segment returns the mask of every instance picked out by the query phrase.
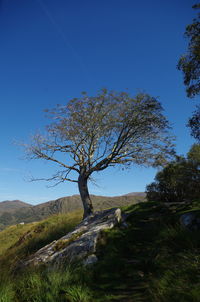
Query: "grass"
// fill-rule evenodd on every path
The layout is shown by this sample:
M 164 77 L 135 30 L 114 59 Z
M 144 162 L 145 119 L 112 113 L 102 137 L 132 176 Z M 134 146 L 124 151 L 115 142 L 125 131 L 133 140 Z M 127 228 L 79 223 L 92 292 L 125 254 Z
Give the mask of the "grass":
M 200 230 L 190 231 L 181 226 L 179 220 L 181 214 L 189 211 L 200 210 L 200 203 L 196 202 L 189 205 L 174 205 L 168 208 L 161 203 L 147 202 L 123 208 L 123 210 L 128 216 L 126 225 L 104 232 L 98 246 L 97 253 L 98 261 L 93 267 L 87 268 L 78 265 L 70 266 L 65 263 L 61 269 L 54 269 L 46 267 L 25 271 L 20 275 L 14 275 L 8 272 L 15 261 L 14 257 L 22 258 L 55 239 L 59 238 L 74 228 L 81 218 L 82 213 L 78 212 L 71 214 L 54 216 L 39 223 L 29 225 L 30 229 L 25 225 L 17 232 L 17 227 L 13 229 L 14 233 L 11 238 L 11 242 L 7 241 L 1 249 L 2 256 L 0 258 L 1 271 L 0 284 L 0 302 L 102 302 L 110 301 L 129 302 L 200 302 Z M 22 232 L 29 235 L 25 240 L 17 241 L 18 233 L 23 239 Z M 1 234 L 0 238 L 6 238 L 6 233 Z M 5 231 L 12 233 L 10 227 Z M 6 246 L 10 248 L 5 253 Z
M 36 223 L 29 223 L 31 224 L 20 225 L 20 224 L 8 227 L 4 230 L 0 232 L 0 255 L 1 255 L 9 248 L 17 242 L 22 235 L 30 230 Z
M 69 267 L 62 270 L 52 270 L 50 271 L 46 269 L 33 269 L 23 272 L 20 276 L 18 275 L 10 279 L 10 283 L 4 282 L 0 289 L 0 302 L 14 302 L 12 301 L 21 302 L 57 302 L 55 301 L 64 302 L 87 302 L 92 301 L 92 293 L 88 287 L 76 276 L 76 268 L 67 266 Z
M 81 221 L 82 215 L 82 211 L 76 211 L 69 214 L 62 214 L 54 215 L 40 222 L 32 224 L 28 224 L 20 227 L 20 233 L 17 227 L 10 227 L 1 232 L 0 233 L 0 241 L 4 242 L 3 247 L 0 248 L 0 262 L 1 274 L 2 276 L 4 271 L 6 273 L 14 268 L 17 261 L 25 258 L 35 252 L 39 249 L 55 240 L 59 239 L 67 233 L 73 230 L 76 225 Z M 11 231 L 13 231 L 10 240 Z M 5 250 L 6 246 L 7 248 L 6 253 Z
M 101 292 L 111 297 L 109 301 L 139 301 L 166 302 L 191 301 L 196 302 L 200 301 L 200 230 L 191 232 L 180 226 L 179 220 L 180 214 L 193 209 L 191 205 L 187 208 L 183 205 L 174 209 L 169 209 L 158 203 L 145 203 L 123 209 L 129 216 L 127 220 L 128 227 L 115 229 L 105 233 L 105 237 L 101 246 L 99 246 L 98 255 L 100 260 L 94 268 L 91 286 L 96 292 Z M 103 301 L 103 298 L 98 298 L 97 301 Z M 199 209 L 199 205 L 195 204 L 196 209 Z

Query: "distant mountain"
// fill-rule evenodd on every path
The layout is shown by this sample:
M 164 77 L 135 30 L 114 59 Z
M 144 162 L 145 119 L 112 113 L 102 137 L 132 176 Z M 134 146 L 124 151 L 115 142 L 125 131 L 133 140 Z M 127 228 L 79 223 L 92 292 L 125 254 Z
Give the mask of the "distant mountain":
M 6 226 L 23 222 L 27 223 L 30 222 L 39 221 L 51 215 L 59 213 L 64 213 L 71 212 L 78 209 L 82 209 L 82 203 L 79 195 L 74 195 L 72 196 L 64 197 L 34 206 L 20 201 L 6 201 L 0 203 L 0 209 L 4 207 L 4 211 L 0 210 L 0 230 L 4 229 Z M 101 196 L 91 195 L 92 203 L 93 201 L 94 210 L 100 210 L 112 207 L 124 206 L 144 201 L 145 197 L 141 193 L 133 195 L 131 192 L 131 195 L 128 195 L 112 197 Z
M 133 192 L 129 193 L 122 196 L 141 196 L 146 197 L 146 193 L 144 192 Z
M 31 207 L 31 205 L 27 203 L 23 202 L 19 200 L 17 200 L 9 201 L 11 200 L 8 200 L 0 202 L 0 213 L 4 212 L 7 211 L 5 212 L 9 212 L 13 211 L 12 212 L 18 209 L 25 207 Z

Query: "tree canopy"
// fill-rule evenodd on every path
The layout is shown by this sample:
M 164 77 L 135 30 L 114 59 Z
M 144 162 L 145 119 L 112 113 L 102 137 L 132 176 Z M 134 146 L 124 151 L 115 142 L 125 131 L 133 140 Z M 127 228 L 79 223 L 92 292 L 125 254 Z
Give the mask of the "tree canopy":
M 147 195 L 147 199 L 151 201 L 176 202 L 191 201 L 199 198 L 200 194 L 200 144 L 194 144 L 191 148 L 187 155 L 187 158 L 179 157 L 174 161 L 170 163 L 161 171 L 156 174 L 154 182 L 147 186 L 146 191 Z
M 91 177 L 92 173 L 102 171 L 108 167 L 117 165 L 128 166 L 132 164 L 136 164 L 150 166 L 156 166 L 165 164 L 171 157 L 174 153 L 173 148 L 173 139 L 169 134 L 169 123 L 162 113 L 163 109 L 160 103 L 153 97 L 147 94 L 141 93 L 132 98 L 128 93 L 124 92 L 119 93 L 110 91 L 104 89 L 94 97 L 89 96 L 85 93 L 79 98 L 72 99 L 65 105 L 58 105 L 54 110 L 47 110 L 47 114 L 51 118 L 52 122 L 47 126 L 45 135 L 39 134 L 34 135 L 30 144 L 26 145 L 27 156 L 32 159 L 42 159 L 57 164 L 58 168 L 57 172 L 45 180 L 58 182 L 70 181 L 78 183 L 79 190 L 84 208 L 84 217 L 92 213 L 93 209 L 91 200 L 89 194 L 87 184 Z
M 188 124 L 188 128 L 189 126 L 191 130 L 191 135 L 198 141 L 200 142 L 200 107 L 199 104 L 196 108 L 196 109 L 193 113 L 192 117 L 189 120 L 187 126 Z
M 189 40 L 187 53 L 182 56 L 179 60 L 178 65 L 178 69 L 183 71 L 184 76 L 184 83 L 186 87 L 187 96 L 191 98 L 200 94 L 200 13 L 198 13 L 196 18 L 192 21 L 194 22 L 190 24 L 186 27 L 185 35 Z M 200 106 L 197 106 L 195 111 L 192 116 L 189 120 L 187 125 L 191 130 L 191 135 L 200 142 Z M 200 3 L 193 6 L 194 9 L 200 9 Z
M 178 69 L 183 71 L 184 77 L 184 83 L 186 86 L 187 97 L 193 97 L 199 94 L 200 92 L 200 13 L 198 13 L 196 18 L 194 19 L 192 24 L 189 24 L 186 28 L 185 35 L 189 40 L 187 53 L 182 56 L 179 60 L 178 65 Z M 200 3 L 193 6 L 194 9 L 200 9 Z
M 196 164 L 200 166 L 200 144 L 193 144 L 188 153 L 187 152 L 187 156 L 188 160 L 194 161 Z

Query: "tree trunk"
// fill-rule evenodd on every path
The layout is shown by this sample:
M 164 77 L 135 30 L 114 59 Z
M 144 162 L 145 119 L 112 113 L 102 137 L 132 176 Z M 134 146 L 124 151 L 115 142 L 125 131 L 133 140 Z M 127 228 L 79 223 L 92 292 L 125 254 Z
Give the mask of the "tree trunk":
M 83 219 L 92 214 L 93 213 L 93 209 L 92 202 L 90 198 L 90 197 L 87 184 L 88 179 L 89 178 L 84 175 L 79 175 L 78 181 L 78 185 L 81 198 L 83 204 L 84 212 Z

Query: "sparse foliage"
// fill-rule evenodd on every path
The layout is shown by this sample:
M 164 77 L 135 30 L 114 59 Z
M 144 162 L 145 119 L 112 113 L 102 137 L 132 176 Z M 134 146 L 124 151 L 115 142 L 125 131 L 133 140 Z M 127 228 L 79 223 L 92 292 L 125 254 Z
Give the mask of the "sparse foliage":
M 93 210 L 92 203 L 89 194 L 87 184 L 91 177 L 92 173 L 102 171 L 108 167 L 117 165 L 128 166 L 132 164 L 136 164 L 150 166 L 156 166 L 164 164 L 170 159 L 173 154 L 173 150 L 172 137 L 169 136 L 169 126 L 168 122 L 162 113 L 163 110 L 161 104 L 153 97 L 147 94 L 140 93 L 134 98 L 130 97 L 128 93 L 123 92 L 119 93 L 114 92 L 110 92 L 104 89 L 97 96 L 89 97 L 85 92 L 81 98 L 73 99 L 63 106 L 59 105 L 52 111 L 47 110 L 48 115 L 52 119 L 52 123 L 47 127 L 47 135 L 36 134 L 32 139 L 31 144 L 25 146 L 29 158 L 34 159 L 41 159 L 53 162 L 58 165 L 59 168 L 56 174 L 47 179 L 57 183 L 67 181 L 77 182 L 84 207 L 84 217 L 91 214 Z

